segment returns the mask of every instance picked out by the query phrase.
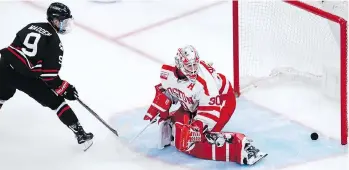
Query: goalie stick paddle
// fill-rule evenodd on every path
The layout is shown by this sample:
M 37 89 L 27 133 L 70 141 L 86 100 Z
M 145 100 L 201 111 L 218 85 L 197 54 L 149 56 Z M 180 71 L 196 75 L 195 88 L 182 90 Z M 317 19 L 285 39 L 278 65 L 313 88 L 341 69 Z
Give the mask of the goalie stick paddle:
M 113 133 L 117 136 L 119 136 L 117 131 L 111 127 L 95 112 L 83 102 L 82 103 L 81 99 L 77 98 L 77 101 L 86 109 L 94 116 L 106 127 Z

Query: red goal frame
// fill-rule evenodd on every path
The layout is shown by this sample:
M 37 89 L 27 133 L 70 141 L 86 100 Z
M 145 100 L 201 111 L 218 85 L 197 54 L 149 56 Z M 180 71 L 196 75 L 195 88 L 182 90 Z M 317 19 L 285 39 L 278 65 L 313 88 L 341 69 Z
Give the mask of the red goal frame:
M 348 60 L 347 53 L 347 21 L 339 16 L 335 15 L 313 6 L 307 4 L 297 0 L 284 0 L 284 2 L 294 6 L 301 9 L 308 11 L 308 12 L 329 20 L 336 23 L 340 25 L 340 77 L 341 81 L 340 90 L 340 100 L 341 124 L 341 144 L 346 146 L 347 142 L 348 134 L 347 109 L 347 58 Z M 232 5 L 232 21 L 233 27 L 232 25 L 233 45 L 233 70 L 234 78 L 233 76 L 234 83 L 234 87 L 235 93 L 239 96 L 241 92 L 240 90 L 239 58 L 239 11 L 238 13 L 239 5 L 238 0 L 233 0 Z

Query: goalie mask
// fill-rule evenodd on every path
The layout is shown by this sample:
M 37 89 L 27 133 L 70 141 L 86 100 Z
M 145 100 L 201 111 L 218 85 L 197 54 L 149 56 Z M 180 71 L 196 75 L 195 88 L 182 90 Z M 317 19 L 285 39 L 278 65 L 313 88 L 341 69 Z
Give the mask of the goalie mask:
M 176 66 L 190 81 L 195 81 L 197 77 L 199 64 L 200 59 L 198 53 L 194 47 L 190 45 L 178 49 L 177 54 L 175 58 Z

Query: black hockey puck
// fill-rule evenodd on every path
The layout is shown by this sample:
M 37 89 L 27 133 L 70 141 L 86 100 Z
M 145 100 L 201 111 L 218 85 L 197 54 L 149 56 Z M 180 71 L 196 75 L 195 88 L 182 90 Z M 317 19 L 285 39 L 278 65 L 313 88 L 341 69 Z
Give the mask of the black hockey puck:
M 318 134 L 315 132 L 314 131 L 311 135 L 311 139 L 313 140 L 317 140 L 318 138 Z

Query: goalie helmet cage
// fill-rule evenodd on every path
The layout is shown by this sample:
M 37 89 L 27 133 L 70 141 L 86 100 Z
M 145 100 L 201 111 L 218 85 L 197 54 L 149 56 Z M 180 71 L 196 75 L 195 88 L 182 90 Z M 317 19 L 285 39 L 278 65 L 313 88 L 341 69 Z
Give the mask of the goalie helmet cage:
M 321 82 L 321 78 L 323 75 L 323 63 L 328 63 L 321 55 L 331 56 L 330 61 L 336 61 L 337 75 L 339 82 L 336 87 L 338 92 L 337 96 L 340 103 L 340 135 L 342 145 L 346 145 L 348 136 L 347 131 L 347 30 L 347 21 L 340 17 L 308 4 L 297 0 L 286 0 L 278 2 L 274 1 L 253 1 L 233 0 L 232 3 L 233 62 L 234 86 L 235 93 L 239 96 L 244 89 L 255 82 L 261 82 L 271 77 L 281 74 L 285 75 L 286 73 L 298 76 L 304 79 L 318 79 L 317 83 Z M 326 38 L 317 36 L 323 34 L 321 29 L 319 23 L 329 25 L 329 23 L 336 25 L 337 30 L 340 33 L 339 42 L 336 42 L 333 35 L 329 30 Z M 275 41 L 276 47 L 268 47 L 265 42 L 269 40 Z M 253 52 L 256 46 L 268 55 L 263 55 L 258 52 Z M 272 51 L 276 48 L 285 48 L 283 54 Z M 305 54 L 301 54 L 294 56 L 288 54 L 298 50 Z M 292 19 L 299 21 L 299 26 L 292 25 Z M 332 45 L 334 50 L 320 51 Z M 331 42 L 325 45 L 324 41 L 331 41 L 328 37 L 332 37 Z M 310 24 L 317 29 L 305 27 Z M 267 69 L 263 69 L 261 65 L 267 65 Z M 298 32 L 304 32 L 302 37 Z M 268 36 L 275 38 L 268 40 Z M 257 25 L 257 28 L 250 27 Z M 286 67 L 276 69 L 276 67 Z M 258 25 L 263 27 L 259 29 Z M 258 41 L 256 42 L 247 42 L 249 41 Z M 281 9 L 276 9 L 280 6 Z M 279 25 L 285 25 L 284 27 Z

